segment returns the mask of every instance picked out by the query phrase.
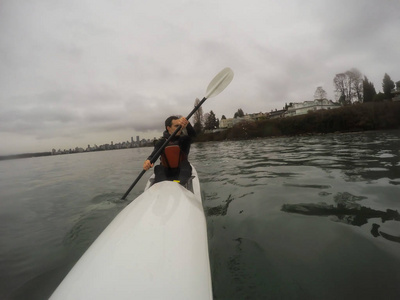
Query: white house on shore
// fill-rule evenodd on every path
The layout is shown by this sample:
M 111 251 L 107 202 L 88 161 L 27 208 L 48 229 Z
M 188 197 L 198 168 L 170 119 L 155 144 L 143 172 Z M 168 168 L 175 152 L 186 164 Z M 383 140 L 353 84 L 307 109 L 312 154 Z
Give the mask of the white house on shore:
M 228 118 L 226 119 L 221 119 L 219 123 L 219 127 L 220 129 L 231 128 L 235 125 L 245 120 L 242 118 Z
M 242 117 L 233 118 L 221 119 L 219 123 L 219 127 L 220 129 L 231 128 L 235 125 L 241 122 L 246 121 L 257 121 L 261 119 L 266 118 L 266 114 L 265 114 L 261 112 L 259 113 L 257 113 L 247 114 Z
M 287 109 L 285 116 L 287 117 L 306 114 L 310 111 L 313 111 L 325 109 L 325 110 L 338 108 L 342 106 L 341 105 L 330 100 L 326 99 L 317 99 L 313 101 L 305 101 L 301 103 L 291 103 L 291 104 Z
M 397 88 L 392 90 L 392 94 L 393 96 L 392 101 L 400 101 L 400 85 L 399 85 L 396 87 Z
M 341 105 L 330 100 L 326 99 L 317 99 L 312 101 L 305 101 L 301 103 L 291 103 L 287 109 L 277 110 L 266 113 L 261 113 L 247 114 L 242 117 L 221 119 L 219 123 L 219 128 L 222 129 L 231 128 L 235 125 L 241 122 L 246 121 L 255 121 L 263 119 L 270 119 L 295 116 L 306 114 L 310 111 L 335 109 L 341 107 Z

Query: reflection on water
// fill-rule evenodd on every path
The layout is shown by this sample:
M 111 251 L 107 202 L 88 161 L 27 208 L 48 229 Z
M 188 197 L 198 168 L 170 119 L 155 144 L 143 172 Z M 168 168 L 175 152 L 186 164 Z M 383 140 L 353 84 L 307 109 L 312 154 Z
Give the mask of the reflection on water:
M 331 220 L 357 226 L 361 226 L 368 223 L 368 219 L 380 218 L 383 223 L 390 220 L 400 221 L 400 215 L 397 210 L 388 209 L 384 211 L 377 210 L 362 206 L 355 202 L 366 198 L 364 197 L 357 197 L 347 193 L 338 193 L 334 198 L 336 205 L 329 205 L 323 202 L 315 203 L 283 204 L 282 211 L 292 213 L 297 213 L 306 215 L 325 216 L 335 216 L 336 218 Z M 384 232 L 378 231 L 380 225 L 376 224 L 372 224 L 371 234 L 375 237 L 381 236 L 389 241 L 400 242 L 400 236 L 393 236 Z
M 73 252 L 76 257 L 80 257 L 84 252 L 94 241 L 97 237 L 114 218 L 129 202 L 121 200 L 121 194 L 115 193 L 104 194 L 98 195 L 91 199 L 88 206 L 82 211 L 72 227 L 66 234 L 63 239 L 63 245 L 69 248 L 69 256 Z
M 226 203 L 223 205 L 221 205 L 213 207 L 206 207 L 204 208 L 207 215 L 210 216 L 223 216 L 227 214 L 228 209 L 229 205 L 234 199 L 229 195 L 227 200 L 223 201 Z
M 189 158 L 198 171 L 203 195 L 203 204 L 207 220 L 214 299 L 400 299 L 400 218 L 400 131 L 390 131 L 279 138 L 194 144 Z M 152 148 L 139 148 L 126 150 L 91 153 L 0 162 L 0 299 L 47 299 L 78 258 L 116 214 L 129 203 L 118 200 L 141 171 L 143 162 Z M 130 202 L 142 193 L 147 179 L 143 178 L 128 197 Z
M 400 131 L 388 131 L 254 140 L 239 142 L 206 143 L 194 145 L 192 160 L 197 167 L 203 190 L 203 200 L 208 223 L 210 258 L 212 265 L 214 299 L 353 299 L 400 298 L 400 287 L 397 283 L 400 279 L 400 225 L 399 221 L 400 197 Z M 329 216 L 324 219 L 317 216 Z M 344 227 L 340 224 L 353 225 Z
M 64 256 L 63 262 L 56 267 L 47 270 L 37 276 L 28 280 L 13 293 L 10 295 L 10 299 L 18 300 L 33 299 L 47 299 L 52 293 L 54 289 L 65 276 L 73 266 L 76 261 L 81 257 L 86 250 L 120 211 L 129 203 L 120 199 L 123 194 L 113 193 L 109 193 L 96 196 L 89 201 L 90 204 L 83 209 L 72 223 L 72 226 L 62 239 L 63 251 L 58 253 L 59 256 Z
M 224 216 L 226 215 L 228 211 L 229 205 L 234 199 L 231 194 L 230 194 L 227 199 L 223 201 L 225 203 L 224 204 L 212 207 L 210 207 L 204 206 L 205 214 L 208 216 Z M 242 198 L 250 195 L 254 193 L 251 192 L 240 196 L 239 198 Z M 242 213 L 244 211 L 242 210 L 238 213 Z M 208 196 L 208 200 L 209 199 L 212 197 Z

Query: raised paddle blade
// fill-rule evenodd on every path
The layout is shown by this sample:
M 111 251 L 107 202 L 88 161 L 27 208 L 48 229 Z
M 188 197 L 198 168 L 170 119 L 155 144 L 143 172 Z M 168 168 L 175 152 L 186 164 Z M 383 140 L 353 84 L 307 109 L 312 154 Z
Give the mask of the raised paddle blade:
M 233 79 L 234 76 L 234 72 L 228 67 L 227 67 L 217 74 L 207 87 L 206 94 L 205 98 L 210 98 L 215 96 L 222 92 L 230 83 Z

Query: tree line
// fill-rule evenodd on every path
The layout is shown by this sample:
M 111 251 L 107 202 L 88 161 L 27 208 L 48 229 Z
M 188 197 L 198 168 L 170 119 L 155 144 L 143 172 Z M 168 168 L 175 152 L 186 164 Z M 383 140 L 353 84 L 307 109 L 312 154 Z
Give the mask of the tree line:
M 382 91 L 377 93 L 374 84 L 356 68 L 353 68 L 345 72 L 336 74 L 333 80 L 334 90 L 336 96 L 336 100 L 343 106 L 350 105 L 356 103 L 381 102 L 385 100 L 392 100 L 393 96 L 392 91 L 395 87 L 400 91 L 400 81 L 394 82 L 386 72 L 382 81 Z M 211 130 L 219 128 L 220 121 L 212 110 L 208 113 L 204 114 L 201 106 L 194 115 L 194 127 L 197 132 L 202 132 L 205 130 Z M 326 99 L 327 94 L 323 87 L 319 85 L 314 94 L 314 99 Z M 234 115 L 234 118 L 243 117 L 244 113 L 240 107 Z M 196 106 L 201 100 L 197 99 L 196 98 L 194 105 Z M 225 115 L 222 115 L 221 120 L 226 119 Z M 286 109 L 288 106 L 286 103 Z
M 212 133 L 205 133 L 196 137 L 196 142 L 233 140 L 237 140 L 261 138 L 287 136 L 323 134 L 367 131 L 372 130 L 387 130 L 400 128 L 400 102 L 394 101 L 385 101 L 381 102 L 368 102 L 355 105 L 347 105 L 336 109 L 312 111 L 306 114 L 285 118 L 265 119 L 254 122 L 248 121 L 244 121 L 226 130 Z
M 203 114 L 203 111 L 201 106 L 194 114 L 193 116 L 194 124 L 193 126 L 196 132 L 202 132 L 204 131 L 218 129 L 220 121 L 212 110 L 208 113 Z M 234 118 L 243 117 L 244 113 L 242 109 L 241 108 L 234 114 Z M 198 105 L 200 101 L 197 97 L 194 103 L 194 107 Z M 221 120 L 226 119 L 225 115 L 222 115 Z
M 383 92 L 379 92 L 377 93 L 373 83 L 368 80 L 367 76 L 363 76 L 359 70 L 355 68 L 353 68 L 343 73 L 336 74 L 333 81 L 336 95 L 339 100 L 338 101 L 342 106 L 352 104 L 356 102 L 360 103 L 373 102 L 381 102 L 385 100 L 392 100 L 393 96 L 392 91 L 395 87 L 400 90 L 400 81 L 394 82 L 386 72 L 382 81 L 382 88 Z

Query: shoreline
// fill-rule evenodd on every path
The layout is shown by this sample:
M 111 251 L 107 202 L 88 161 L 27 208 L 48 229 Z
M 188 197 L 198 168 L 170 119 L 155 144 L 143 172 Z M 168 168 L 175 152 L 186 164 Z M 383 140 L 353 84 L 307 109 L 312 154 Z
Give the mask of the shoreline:
M 195 138 L 195 142 L 217 141 L 228 140 L 244 140 L 262 138 L 292 136 L 320 135 L 327 134 L 391 130 L 400 129 L 400 102 L 380 102 L 378 103 L 369 103 L 352 105 L 330 110 L 320 110 L 302 115 L 284 118 L 267 119 L 256 121 L 244 121 L 226 130 L 213 133 L 204 133 Z
M 201 133 L 194 139 L 193 143 L 198 143 L 216 141 L 234 141 L 267 138 L 273 138 L 297 136 L 307 136 L 333 134 L 339 134 L 400 129 L 400 102 L 375 102 L 371 103 L 362 103 L 330 110 L 320 110 L 303 115 L 283 118 L 271 119 L 267 119 L 256 121 L 244 121 L 231 128 L 213 133 Z M 47 156 L 53 156 L 49 150 L 48 152 L 28 153 L 0 156 L 0 161 L 7 160 Z M 100 150 L 103 151 L 122 150 L 120 149 Z M 73 154 L 77 153 L 66 153 L 59 155 Z M 89 153 L 87 152 L 76 152 L 79 153 Z

